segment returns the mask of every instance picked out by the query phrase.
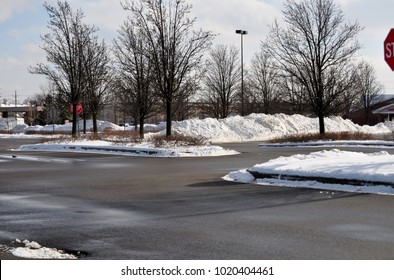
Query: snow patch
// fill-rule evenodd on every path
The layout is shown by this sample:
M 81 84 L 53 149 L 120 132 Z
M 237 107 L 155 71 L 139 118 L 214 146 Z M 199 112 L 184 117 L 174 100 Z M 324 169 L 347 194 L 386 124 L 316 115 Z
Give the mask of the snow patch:
M 256 179 L 247 175 L 244 169 L 230 173 L 224 177 L 225 180 L 249 183 L 254 183 L 266 185 L 280 185 L 292 187 L 300 187 L 324 189 L 368 193 L 374 193 L 394 195 L 394 156 L 384 151 L 373 153 L 366 153 L 342 151 L 337 149 L 316 152 L 308 154 L 299 154 L 287 157 L 280 157 L 261 164 L 257 164 L 248 170 L 254 174 L 260 174 L 263 179 Z M 353 181 L 363 183 L 359 185 L 339 184 L 322 183 L 315 180 L 308 180 L 308 178 L 322 178 L 335 179 L 335 181 L 343 180 L 345 182 Z M 305 180 L 291 180 L 287 179 L 297 175 Z M 271 178 L 274 174 L 276 178 Z
M 38 242 L 25 240 L 21 241 L 18 239 L 15 240 L 18 245 L 22 245 L 22 247 L 18 247 L 13 249 L 8 250 L 15 256 L 23 258 L 32 259 L 77 259 L 77 257 L 71 254 L 66 253 L 62 250 L 54 248 L 49 248 L 41 246 Z

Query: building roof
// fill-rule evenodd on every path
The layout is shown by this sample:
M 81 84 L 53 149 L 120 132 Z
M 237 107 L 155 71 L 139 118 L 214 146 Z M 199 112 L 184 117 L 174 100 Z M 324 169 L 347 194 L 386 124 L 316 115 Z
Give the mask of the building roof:
M 43 107 L 41 106 L 24 106 L 10 107 L 12 106 L 6 107 L 0 106 L 0 112 L 28 112 L 32 110 L 35 111 L 43 111 Z
M 385 115 L 390 114 L 394 114 L 394 104 L 390 104 L 380 108 L 373 111 L 373 114 L 383 114 Z

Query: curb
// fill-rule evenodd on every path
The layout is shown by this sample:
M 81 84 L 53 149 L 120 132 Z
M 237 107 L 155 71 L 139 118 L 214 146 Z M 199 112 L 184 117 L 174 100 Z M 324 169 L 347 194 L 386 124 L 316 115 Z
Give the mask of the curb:
M 293 181 L 316 181 L 320 183 L 327 184 L 339 184 L 343 185 L 362 186 L 388 186 L 394 188 L 394 183 L 387 182 L 369 181 L 353 179 L 341 179 L 337 178 L 319 177 L 308 176 L 288 175 L 284 175 L 276 173 L 262 173 L 248 169 L 246 170 L 256 179 L 273 179 Z

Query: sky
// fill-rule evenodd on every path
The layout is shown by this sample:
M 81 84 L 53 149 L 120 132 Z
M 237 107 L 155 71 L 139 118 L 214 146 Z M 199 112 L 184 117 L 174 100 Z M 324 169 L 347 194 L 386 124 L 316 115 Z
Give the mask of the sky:
M 46 85 L 45 77 L 29 74 L 28 68 L 41 62 L 45 62 L 45 53 L 40 49 L 41 41 L 40 36 L 48 32 L 47 26 L 48 16 L 43 6 L 44 1 L 38 0 L 2 0 L 0 4 L 0 100 L 7 99 L 11 101 L 15 100 L 15 93 L 19 103 L 42 92 L 42 87 Z M 193 5 L 192 16 L 197 17 L 196 26 L 217 33 L 214 44 L 225 44 L 240 47 L 240 35 L 235 34 L 236 29 L 247 30 L 248 34 L 244 37 L 244 59 L 246 66 L 255 53 L 259 51 L 261 41 L 265 39 L 268 34 L 270 24 L 276 19 L 282 19 L 283 0 L 186 0 Z M 394 7 L 394 0 L 333 0 L 344 12 L 345 21 L 353 23 L 356 21 L 365 28 L 359 33 L 359 38 L 362 48 L 358 54 L 360 59 L 364 59 L 372 64 L 376 70 L 377 78 L 385 87 L 385 93 L 394 93 L 394 75 L 384 60 L 383 51 L 383 43 L 390 29 L 394 27 L 394 18 L 392 14 Z M 119 0 L 68 0 L 74 10 L 81 8 L 85 15 L 85 22 L 96 25 L 100 30 L 98 35 L 105 40 L 107 44 L 111 45 L 119 27 L 127 17 L 127 13 L 123 11 Z M 49 4 L 56 5 L 57 0 L 46 0 Z

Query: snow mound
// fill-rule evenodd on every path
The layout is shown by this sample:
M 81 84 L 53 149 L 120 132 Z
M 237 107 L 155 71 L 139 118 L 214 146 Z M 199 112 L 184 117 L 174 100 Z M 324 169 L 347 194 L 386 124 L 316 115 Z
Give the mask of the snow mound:
M 68 123 L 63 125 L 57 125 L 59 124 L 51 125 L 53 124 L 42 126 L 38 125 L 34 126 L 30 126 L 24 130 L 28 132 L 30 131 L 39 132 L 71 132 L 72 130 L 72 123 Z M 99 132 L 103 132 L 106 129 L 118 130 L 122 130 L 123 128 L 110 122 L 106 121 L 97 121 L 97 125 L 98 129 Z M 87 131 L 89 131 L 93 129 L 93 121 L 91 120 L 87 120 L 86 125 Z M 80 130 L 84 129 L 83 128 L 83 123 L 82 119 L 79 123 Z
M 22 247 L 18 247 L 9 251 L 14 255 L 18 257 L 30 259 L 77 259 L 75 255 L 68 254 L 61 250 L 53 248 L 49 248 L 41 246 L 40 244 L 34 241 L 29 241 L 27 240 L 21 241 L 17 239 L 16 243 L 25 245 Z
M 335 190 L 366 193 L 374 193 L 394 195 L 394 156 L 384 151 L 373 153 L 366 153 L 342 151 L 337 149 L 333 149 L 310 153 L 311 154 L 299 154 L 286 157 L 280 157 L 267 162 L 255 165 L 246 171 L 245 169 L 229 173 L 223 179 L 230 181 L 268 185 L 280 185 L 292 187 L 297 187 Z M 331 179 L 333 180 L 319 180 L 319 178 Z M 250 176 L 249 172 L 255 176 Z
M 220 143 L 252 141 L 264 141 L 284 136 L 298 134 L 319 133 L 319 123 L 317 118 L 311 118 L 300 115 L 293 115 L 277 114 L 273 115 L 259 114 L 252 114 L 245 117 L 237 116 L 229 117 L 225 119 L 215 119 L 211 118 L 203 119 L 194 119 L 178 122 L 174 122 L 173 126 L 174 132 L 192 136 L 202 136 L 213 142 Z M 391 133 L 394 126 L 389 127 L 384 124 L 380 124 L 376 126 L 360 126 L 340 117 L 325 118 L 326 131 L 331 132 L 361 132 L 373 134 L 382 134 Z
M 173 121 L 173 134 L 177 133 L 194 137 L 204 137 L 207 141 L 217 143 L 243 142 L 250 141 L 264 141 L 291 135 L 317 133 L 319 132 L 319 123 L 318 119 L 295 114 L 296 115 L 277 114 L 273 115 L 259 114 L 251 114 L 244 117 L 238 116 L 234 116 L 223 119 L 205 118 L 207 119 L 191 119 L 177 122 Z M 375 126 L 360 126 L 340 117 L 331 117 L 325 119 L 326 132 L 362 132 L 372 134 L 385 134 L 392 133 L 394 129 L 394 122 L 382 123 Z M 69 123 L 64 125 L 29 126 L 21 125 L 16 126 L 14 132 L 20 133 L 32 131 L 37 132 L 71 132 L 73 124 Z M 100 133 L 106 130 L 122 131 L 120 130 L 134 130 L 133 126 L 124 127 L 105 121 L 98 121 L 98 129 Z M 159 134 L 165 133 L 165 123 L 156 124 L 145 124 L 145 131 L 160 131 Z M 92 120 L 87 120 L 87 131 L 91 131 L 93 126 Z M 83 125 L 83 121 L 79 121 L 79 129 L 82 130 Z

